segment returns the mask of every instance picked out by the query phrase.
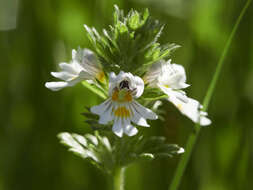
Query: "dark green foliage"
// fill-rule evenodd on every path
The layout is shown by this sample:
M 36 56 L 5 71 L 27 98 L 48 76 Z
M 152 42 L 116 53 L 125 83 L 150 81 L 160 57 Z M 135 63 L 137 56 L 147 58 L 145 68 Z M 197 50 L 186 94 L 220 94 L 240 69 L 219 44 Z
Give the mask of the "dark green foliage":
M 132 72 L 133 74 L 137 74 L 142 75 L 147 67 L 149 65 L 155 62 L 168 57 L 173 51 L 179 47 L 178 45 L 174 44 L 170 44 L 160 45 L 157 41 L 161 34 L 163 29 L 163 25 L 157 20 L 152 19 L 149 14 L 147 8 L 142 14 L 132 9 L 125 17 L 122 10 L 115 6 L 114 19 L 113 25 L 108 30 L 104 29 L 103 31 L 103 35 L 99 34 L 95 28 L 90 28 L 85 25 L 86 30 L 88 34 L 88 37 L 93 45 L 96 52 L 105 70 L 109 72 L 112 71 L 118 72 L 120 70 L 127 72 Z

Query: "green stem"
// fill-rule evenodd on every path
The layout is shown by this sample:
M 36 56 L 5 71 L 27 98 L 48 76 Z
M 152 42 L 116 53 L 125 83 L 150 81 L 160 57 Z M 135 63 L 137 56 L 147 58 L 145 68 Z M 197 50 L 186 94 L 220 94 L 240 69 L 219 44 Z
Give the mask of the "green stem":
M 102 90 L 102 88 L 95 87 L 91 84 L 86 81 L 83 81 L 82 84 L 88 89 L 99 96 L 100 97 L 105 100 L 106 98 L 107 100 L 107 96 L 104 94 L 106 94 L 105 91 Z
M 124 190 L 124 180 L 125 168 L 121 167 L 119 167 L 115 169 L 113 175 L 113 190 Z
M 227 42 L 220 58 L 215 72 L 203 102 L 203 111 L 207 111 L 208 107 L 209 104 L 212 96 L 223 65 L 224 64 L 224 60 L 227 54 L 228 50 L 230 46 L 235 33 L 240 23 L 242 18 L 245 13 L 251 2 L 251 0 L 248 0 L 245 5 L 240 14 L 235 24 Z M 197 139 L 201 128 L 199 124 L 196 124 L 194 129 L 195 129 L 190 135 L 186 144 L 185 151 L 179 163 L 175 172 L 175 174 L 171 184 L 169 188 L 169 190 L 177 190 L 184 172 L 187 165 L 192 152 L 192 151 Z

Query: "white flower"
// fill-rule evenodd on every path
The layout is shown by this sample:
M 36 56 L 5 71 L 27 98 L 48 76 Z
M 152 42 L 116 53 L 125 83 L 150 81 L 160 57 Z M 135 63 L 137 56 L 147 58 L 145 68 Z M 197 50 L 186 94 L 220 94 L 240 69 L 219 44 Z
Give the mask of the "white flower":
M 183 66 L 176 64 L 171 64 L 171 60 L 169 60 L 166 62 L 163 60 L 160 61 L 152 65 L 150 69 L 144 77 L 144 79 L 149 85 L 153 87 L 157 86 L 157 84 L 160 84 L 166 86 L 167 88 L 178 89 L 187 88 L 189 85 L 185 83 L 186 81 L 186 75 Z
M 150 70 L 148 71 L 144 77 L 145 82 L 149 84 L 149 86 L 154 87 L 159 87 L 164 93 L 168 95 L 168 100 L 174 104 L 178 108 L 181 113 L 189 118 L 194 122 L 204 126 L 211 124 L 211 120 L 206 117 L 208 113 L 201 111 L 202 105 L 198 101 L 193 99 L 186 96 L 185 92 L 181 90 L 190 86 L 186 82 L 186 75 L 183 66 L 176 64 L 171 64 L 171 59 L 166 62 L 163 60 L 151 66 Z
M 149 109 L 144 107 L 138 103 L 135 99 L 141 96 L 143 92 L 144 88 L 144 83 L 142 79 L 138 76 L 134 76 L 130 73 L 126 73 L 122 71 L 116 76 L 115 73 L 110 73 L 109 86 L 109 97 L 106 101 L 99 105 L 91 108 L 91 112 L 96 114 L 100 116 L 99 123 L 102 124 L 106 124 L 112 120 L 114 122 L 112 130 L 117 136 L 122 137 L 123 133 L 127 134 L 128 136 L 132 136 L 136 134 L 138 130 L 133 126 L 131 125 L 131 121 L 132 122 L 140 126 L 149 127 L 148 123 L 147 123 L 146 119 L 154 120 L 158 118 L 156 114 Z
M 80 48 L 76 51 L 77 50 L 72 50 L 72 58 L 71 63 L 60 63 L 59 65 L 62 70 L 61 72 L 51 72 L 51 75 L 64 81 L 59 82 L 48 82 L 44 85 L 48 88 L 54 91 L 57 91 L 61 89 L 69 86 L 73 86 L 79 82 L 83 80 L 93 81 L 96 79 L 104 83 L 105 77 L 104 73 L 98 63 L 98 61 L 94 53 L 91 51 L 87 49 L 80 49 Z

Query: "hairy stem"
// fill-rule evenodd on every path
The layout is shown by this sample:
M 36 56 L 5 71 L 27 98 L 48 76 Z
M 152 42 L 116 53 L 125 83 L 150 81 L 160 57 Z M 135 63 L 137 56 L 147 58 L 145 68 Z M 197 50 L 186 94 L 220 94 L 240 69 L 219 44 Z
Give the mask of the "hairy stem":
M 247 1 L 240 14 L 235 24 L 226 44 L 222 54 L 220 58 L 211 82 L 208 89 L 205 97 L 203 103 L 203 110 L 207 112 L 208 106 L 209 104 L 212 96 L 223 65 L 224 64 L 224 60 L 227 54 L 228 50 L 230 46 L 235 33 L 240 23 L 242 18 L 245 13 L 251 2 L 251 0 L 247 0 Z M 187 165 L 192 152 L 192 151 L 197 139 L 201 128 L 199 124 L 195 124 L 195 130 L 191 133 L 186 144 L 185 151 L 179 163 L 175 172 L 175 174 L 171 184 L 169 188 L 169 190 L 177 190 L 184 172 Z
M 124 190 L 124 182 L 125 168 L 123 167 L 119 167 L 115 169 L 113 175 L 113 190 Z

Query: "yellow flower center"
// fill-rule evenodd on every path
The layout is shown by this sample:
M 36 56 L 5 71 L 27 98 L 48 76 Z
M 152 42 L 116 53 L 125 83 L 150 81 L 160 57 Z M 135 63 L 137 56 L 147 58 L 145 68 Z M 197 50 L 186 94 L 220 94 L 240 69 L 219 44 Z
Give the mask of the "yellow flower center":
M 130 102 L 132 101 L 132 97 L 131 92 L 124 89 L 122 90 L 115 90 L 112 95 L 112 99 L 113 101 L 122 102 Z
M 127 108 L 123 107 L 119 107 L 114 111 L 114 115 L 117 117 L 126 118 L 130 117 L 130 112 Z

